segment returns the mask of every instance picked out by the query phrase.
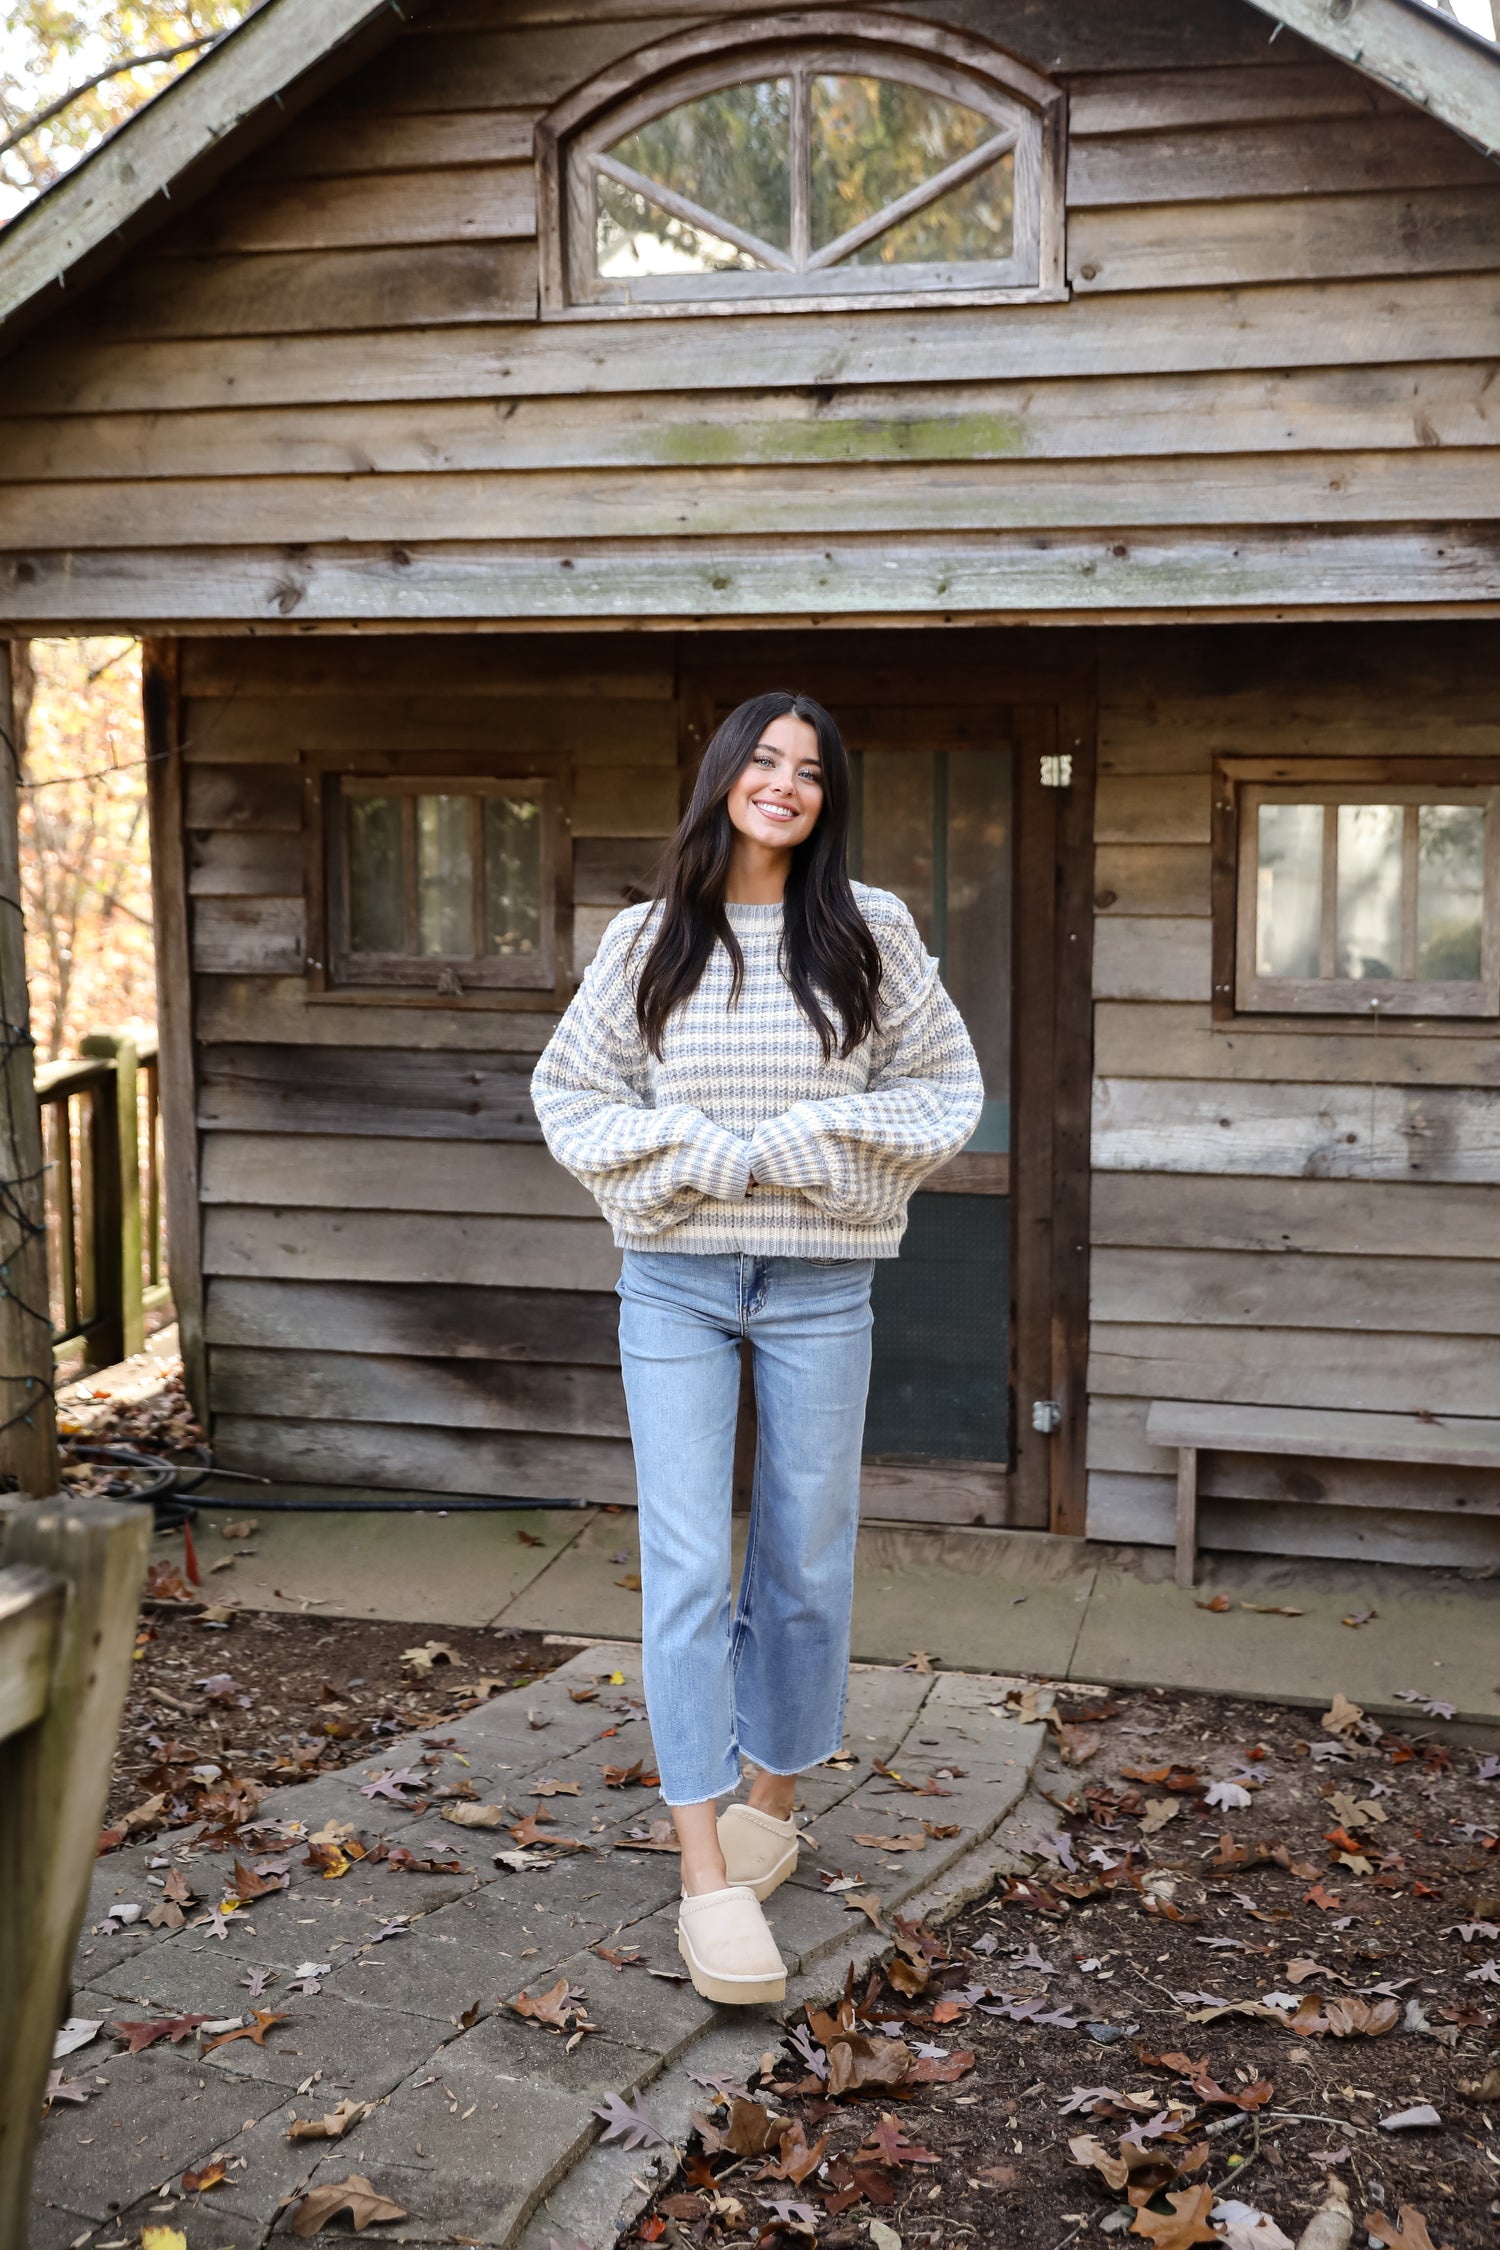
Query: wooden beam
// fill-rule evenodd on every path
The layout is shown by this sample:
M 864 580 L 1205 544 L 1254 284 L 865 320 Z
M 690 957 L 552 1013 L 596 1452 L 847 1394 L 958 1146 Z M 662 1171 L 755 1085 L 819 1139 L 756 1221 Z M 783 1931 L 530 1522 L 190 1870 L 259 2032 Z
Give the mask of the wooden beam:
M 9 644 L 0 638 L 0 1082 L 5 1094 L 0 1110 L 0 1179 L 5 1185 L 0 1220 L 0 1468 L 15 1476 L 20 1490 L 40 1498 L 56 1492 L 59 1482 L 44 1203 L 43 1153 L 25 961 L 17 814 L 22 751 L 13 699 Z
M 183 764 L 179 738 L 178 651 L 173 643 L 148 641 L 143 648 L 143 687 L 154 909 L 159 1048 L 159 1080 L 164 1139 L 169 1254 L 173 1299 L 178 1316 L 186 1388 L 194 1409 L 206 1426 L 208 1409 L 204 1344 L 199 1162 L 189 943 L 189 905 L 183 794 Z
M 1418 0 L 1250 0 L 1250 5 L 1437 118 L 1491 156 L 1500 150 L 1500 56 L 1490 41 L 1437 14 Z
M 269 138 L 330 83 L 398 35 L 421 0 L 399 9 L 389 0 L 266 0 L 203 59 L 180 76 L 13 221 L 0 244 L 0 324 L 19 334 L 23 310 L 37 315 L 60 303 L 63 283 L 93 277 L 145 232 L 175 215 L 252 147 Z

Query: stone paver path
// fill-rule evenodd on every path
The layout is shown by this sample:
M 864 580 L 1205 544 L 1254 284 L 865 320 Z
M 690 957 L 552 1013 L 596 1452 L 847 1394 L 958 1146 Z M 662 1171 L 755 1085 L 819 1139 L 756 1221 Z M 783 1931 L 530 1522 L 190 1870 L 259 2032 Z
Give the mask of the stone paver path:
M 193 2250 L 247 2250 L 289 2238 L 288 2201 L 305 2187 L 362 2174 L 410 2215 L 367 2231 L 368 2241 L 546 2248 L 550 2239 L 609 2243 L 631 2176 L 650 2178 L 648 2160 L 592 2148 L 603 2098 L 653 2086 L 669 2131 L 696 2096 L 681 2067 L 743 2069 L 764 2047 L 773 2011 L 715 2009 L 677 1978 L 677 1858 L 630 1837 L 665 1814 L 655 1791 L 605 1786 L 602 1768 L 652 1762 L 636 1647 L 604 1643 L 585 1649 L 543 1682 L 480 1706 L 435 1736 L 391 1740 L 376 1759 L 266 1798 L 259 1817 L 301 1822 L 310 1833 L 342 1821 L 424 1858 L 458 1859 L 461 1873 L 415 1873 L 356 1862 L 332 1881 L 305 1865 L 305 1843 L 290 1842 L 292 1884 L 211 1926 L 105 1928 L 111 1908 L 153 1905 L 182 1840 L 140 1845 L 101 1860 L 76 1968 L 73 2012 L 107 2027 L 63 2064 L 67 2079 L 100 2088 L 85 2105 L 62 2105 L 42 2127 L 31 2250 L 136 2244 L 143 2225 L 171 2221 Z M 857 1667 L 851 1676 L 844 1749 L 858 1762 L 817 1769 L 801 1789 L 812 1849 L 767 1909 L 797 1992 L 880 1945 L 864 1917 L 822 1887 L 820 1871 L 860 1866 L 885 1913 L 985 1879 L 984 1853 L 1025 1792 L 1045 1731 L 996 1711 L 1006 1683 L 992 1676 Z M 461 1827 L 362 1791 L 384 1770 L 413 1768 L 422 1757 L 428 1790 L 466 1781 L 513 1822 L 541 1804 L 587 1850 L 505 1863 L 510 1833 Z M 195 2035 L 130 2054 L 106 2029 L 112 2022 L 184 2015 L 251 2022 L 256 2008 L 284 2014 L 258 2044 L 242 2038 L 204 2054 Z M 585 1993 L 593 2031 L 574 2039 L 523 2019 L 505 2004 L 562 1977 Z M 374 2105 L 338 2143 L 287 2140 L 290 2120 L 322 2116 L 344 2100 Z M 853 1836 L 916 1831 L 924 1817 L 957 1833 L 898 1854 L 852 1843 Z M 193 1889 L 212 1904 L 232 1872 L 228 1857 L 205 1853 L 182 1860 Z M 912 1795 L 875 1769 L 877 1759 L 911 1782 L 953 1768 L 943 1797 Z M 179 2196 L 182 2174 L 220 2159 L 228 2177 L 199 2198 Z M 617 1969 L 590 1947 L 640 1951 L 641 1964 Z M 576 1783 L 578 1794 L 535 1795 L 539 1780 Z M 348 2242 L 347 2220 L 312 2240 Z M 306 1964 L 327 1965 L 304 1990 Z

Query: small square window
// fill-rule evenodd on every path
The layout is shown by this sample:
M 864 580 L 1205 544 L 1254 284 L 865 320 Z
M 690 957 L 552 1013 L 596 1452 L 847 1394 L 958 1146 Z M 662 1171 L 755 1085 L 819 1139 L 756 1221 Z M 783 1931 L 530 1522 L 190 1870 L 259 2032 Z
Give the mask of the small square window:
M 454 998 L 472 989 L 552 987 L 555 969 L 554 825 L 545 781 L 466 777 L 326 775 L 324 821 L 328 915 L 328 982 L 343 987 L 417 986 Z
M 1284 764 L 1265 780 L 1266 767 L 1238 760 L 1221 762 L 1219 779 L 1221 859 L 1233 884 L 1233 926 L 1216 931 L 1215 999 L 1241 1012 L 1494 1016 L 1500 1009 L 1500 777 L 1411 778 L 1411 766 L 1391 764 L 1391 778 L 1343 782 L 1322 769 L 1296 780 Z

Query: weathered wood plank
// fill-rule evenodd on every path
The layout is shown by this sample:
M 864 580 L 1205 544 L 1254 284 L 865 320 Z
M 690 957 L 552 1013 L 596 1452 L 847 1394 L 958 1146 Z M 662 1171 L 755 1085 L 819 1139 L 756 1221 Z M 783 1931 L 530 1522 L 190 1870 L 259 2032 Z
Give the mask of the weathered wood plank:
M 406 1212 L 437 1212 L 594 1218 L 598 1213 L 592 1197 L 539 1144 L 441 1143 L 374 1137 L 250 1135 L 220 1131 L 205 1136 L 202 1163 L 202 1194 L 204 1203 Z
M 1121 915 L 1101 919 L 1095 935 L 1094 988 L 1096 999 L 1209 1000 L 1211 988 L 1211 927 L 1203 918 L 1131 917 Z
M 1485 1030 L 1478 1036 L 1453 1035 L 1451 1025 L 1440 1029 L 1396 1021 L 1336 1032 L 1307 1023 L 1294 1032 L 1251 1023 L 1214 1026 L 1204 1006 L 1102 1003 L 1095 1009 L 1095 1067 L 1100 1077 L 1303 1082 L 1337 1082 L 1500 1087 L 1500 1044 Z
M 193 763 L 288 763 L 310 750 L 359 754 L 414 751 L 482 754 L 496 771 L 505 762 L 520 772 L 532 771 L 537 760 L 564 758 L 576 765 L 676 765 L 675 714 L 670 704 L 636 697 L 584 699 L 571 693 L 561 667 L 556 697 L 349 694 L 346 698 L 268 694 L 225 698 L 194 696 L 186 706 L 184 755 Z
M 1492 1468 L 1463 1468 L 1406 1462 L 1344 1462 L 1314 1453 L 1287 1456 L 1206 1448 L 1200 1454 L 1200 1490 L 1210 1496 L 1337 1505 L 1356 1495 L 1361 1506 L 1464 1509 L 1489 1508 L 1500 1495 L 1500 1477 Z M 1152 1444 L 1145 1433 L 1153 1401 L 1143 1398 L 1102 1398 L 1090 1402 L 1088 1464 L 1090 1470 L 1169 1477 L 1175 1467 L 1175 1449 Z M 1310 1411 L 1305 1409 L 1277 1409 L 1283 1415 Z
M 544 109 L 621 57 L 688 27 L 691 17 L 638 12 L 621 22 L 591 20 L 585 16 L 562 27 L 505 25 L 452 33 L 440 25 L 404 38 L 344 88 L 340 107 L 349 116 L 375 111 L 382 115 L 499 106 Z
M 1110 844 L 1101 846 L 1095 855 L 1094 900 L 1096 911 L 1127 916 L 1197 918 L 1210 913 L 1210 855 L 1208 849 L 1195 846 Z
M 313 1282 L 215 1276 L 208 1289 L 205 1331 L 209 1344 L 317 1352 L 329 1349 L 440 1358 L 535 1362 L 603 1367 L 618 1366 L 618 1301 L 613 1293 L 477 1285 Z
M 1163 129 L 1147 136 L 1126 131 L 1070 140 L 1067 189 L 1070 211 L 1117 204 L 1135 207 L 1200 199 L 1215 201 L 1323 195 L 1361 190 L 1402 191 L 1494 184 L 1488 161 L 1434 120 L 1410 113 L 1323 119 L 1317 122 L 1272 120 Z
M 617 635 L 579 634 L 568 637 L 566 665 L 559 665 L 556 646 L 499 635 L 464 634 L 445 643 L 442 653 L 443 700 L 433 698 L 433 649 L 421 636 L 395 635 L 374 640 L 325 642 L 300 639 L 196 638 L 183 646 L 183 684 L 190 711 L 202 711 L 195 699 L 324 698 L 338 705 L 363 696 L 387 699 L 394 710 L 425 699 L 439 711 L 456 698 L 506 699 L 491 705 L 491 729 L 509 731 L 508 698 L 592 704 L 638 699 L 670 704 L 676 690 L 671 650 Z M 308 726 L 338 726 L 337 709 L 305 717 Z
M 1321 59 L 1286 66 L 1178 69 L 1147 72 L 1114 70 L 1075 77 L 1069 87 L 1069 132 L 1073 143 L 1101 134 L 1156 133 L 1173 129 L 1266 122 L 1288 124 L 1296 120 L 1406 113 L 1405 103 L 1347 68 Z
M 1493 266 L 1500 246 L 1500 189 L 1497 185 L 1277 199 L 1237 204 L 1190 203 L 1077 212 L 1069 225 L 1069 281 L 1080 293 L 1318 280 L 1331 274 L 1409 276 L 1424 272 L 1482 270 Z
M 302 827 L 302 783 L 299 771 L 197 764 L 185 768 L 183 819 L 187 829 L 252 831 L 298 835 Z
M 306 921 L 303 897 L 215 897 L 199 898 L 192 909 L 192 961 L 195 972 L 254 974 L 297 974 L 303 969 L 306 952 Z
M 288 834 L 222 831 L 200 831 L 188 833 L 188 893 L 195 897 L 222 897 L 301 896 L 304 879 L 303 850 L 300 840 Z
M 600 1505 L 635 1506 L 634 1458 L 626 1441 L 513 1433 L 458 1433 L 389 1424 L 277 1420 L 224 1415 L 215 1421 L 215 1451 L 220 1464 L 287 1482 L 369 1487 L 384 1490 L 585 1500 Z
M 526 1055 L 428 1052 L 384 1049 L 222 1044 L 203 1049 L 197 1114 L 201 1127 L 243 1131 L 482 1142 L 540 1140 L 529 1092 L 532 1059 Z
M 1463 517 L 1493 471 L 1493 452 L 1483 447 L 1457 447 L 1391 452 L 1265 456 L 1170 457 L 1158 460 L 1144 479 L 1132 463 L 1010 460 L 723 468 L 710 480 L 697 469 L 600 472 L 585 479 L 570 471 L 393 474 L 388 476 L 271 476 L 219 481 L 132 479 L 0 487 L 0 543 L 17 550 L 43 533 L 49 548 L 219 548 L 227 541 L 255 546 L 273 542 L 482 540 L 501 525 L 510 541 L 745 538 L 769 534 L 1008 531 L 1092 526 L 1365 525 Z
M 1093 1243 L 1190 1249 L 1283 1250 L 1345 1254 L 1355 1242 L 1364 1256 L 1490 1257 L 1500 1221 L 1500 1198 L 1493 1189 L 1383 1181 L 1098 1173 L 1092 1182 L 1091 1225 Z
M 622 379 L 619 327 L 600 322 L 500 326 L 492 299 L 503 286 L 534 308 L 536 282 L 510 271 L 521 253 L 509 245 L 207 262 L 190 289 L 176 260 L 162 278 L 160 310 L 151 303 L 150 274 L 132 268 L 131 298 L 145 300 L 134 347 L 84 336 L 9 361 L 6 404 L 11 414 L 76 415 L 371 403 L 618 394 Z M 1500 271 L 1338 280 L 1335 265 L 1314 281 L 1264 287 L 1247 296 L 1213 276 L 1201 292 L 1131 291 L 1129 301 L 1087 292 L 1071 305 L 945 311 L 940 381 L 980 383 L 1191 372 L 1366 367 L 1377 350 L 1402 359 L 1419 337 L 1424 361 L 1485 359 L 1500 305 Z M 928 331 L 894 310 L 831 323 L 745 315 L 649 322 L 630 337 L 630 392 L 741 391 L 747 366 L 776 388 L 933 383 L 935 375 Z M 246 339 L 232 355 L 213 339 L 232 333 Z M 171 319 L 171 330 L 152 342 L 152 323 Z M 347 327 L 371 330 L 360 337 L 325 332 Z
M 61 1580 L 31 1566 L 0 1567 L 0 1745 L 37 1722 L 47 1709 L 65 1591 Z
M 204 1213 L 204 1271 L 238 1278 L 492 1286 L 528 1289 L 612 1290 L 620 1272 L 620 1255 L 603 1220 L 402 1214 L 211 1206 Z
M 1438 1258 L 1370 1256 L 1352 1247 L 1344 1256 L 1096 1247 L 1091 1262 L 1091 1313 L 1094 1320 L 1165 1325 L 1182 1322 L 1212 1326 L 1271 1326 L 1291 1318 L 1300 1329 L 1330 1329 L 1500 1336 L 1500 1263 L 1480 1258 L 1457 1261 Z
M 1399 1336 L 1289 1327 L 1228 1329 L 1095 1322 L 1091 1334 L 1089 1391 L 1108 1395 L 1234 1401 L 1251 1404 L 1452 1415 L 1493 1415 L 1500 1410 L 1500 1352 L 1475 1350 L 1457 1335 Z
M 574 912 L 572 971 L 575 979 L 580 979 L 595 956 L 608 926 L 621 909 L 617 905 L 576 907 Z
M 534 317 L 538 292 L 537 246 L 532 238 L 512 241 L 440 243 L 313 252 L 226 254 L 200 258 L 143 256 L 91 296 L 91 335 L 114 354 L 143 338 L 166 350 L 164 339 L 179 339 L 174 348 L 225 361 L 222 346 L 207 340 L 235 338 L 252 361 L 263 361 L 268 351 L 288 349 L 279 339 L 307 339 L 300 348 L 311 352 L 313 338 L 343 357 L 351 334 L 396 335 Z
M 1500 1184 L 1500 1093 L 1490 1089 L 1250 1083 L 1098 1079 L 1094 1096 L 1093 1163 L 1098 1170 L 1418 1181 Z
M 1409 614 L 1427 604 L 1500 606 L 1500 561 L 1483 523 L 1363 529 L 1048 534 L 907 533 L 899 538 L 716 540 L 510 547 L 479 541 L 399 549 L 345 542 L 304 549 L 289 562 L 262 548 L 34 551 L 0 554 L 0 599 L 15 631 L 94 630 L 152 615 L 185 629 L 195 622 L 386 624 L 409 630 L 416 621 L 719 619 L 880 620 L 899 616 L 982 617 L 1014 624 L 1058 615 L 1172 613 L 1331 615 L 1347 604 Z
M 574 853 L 574 907 L 607 905 L 617 911 L 624 905 L 655 894 L 655 872 L 661 856 L 660 844 L 653 838 L 604 837 L 580 839 Z
M 1095 834 L 1097 843 L 1207 845 L 1210 840 L 1210 776 L 1206 771 L 1199 775 L 1101 776 L 1097 787 Z
M 575 838 L 657 838 L 671 835 L 679 819 L 678 782 L 675 770 L 660 767 L 634 768 L 622 767 L 581 767 L 574 773 L 573 830 Z
M 196 982 L 196 1037 L 207 1044 L 260 1044 L 514 1053 L 534 1058 L 545 1045 L 557 1021 L 549 996 L 537 995 L 545 1013 L 518 1008 L 441 1006 L 423 996 L 417 1004 L 370 1004 L 363 998 L 311 995 L 302 977 L 203 977 Z
M 586 1366 L 545 1366 L 488 1360 L 360 1354 L 322 1348 L 314 1351 L 217 1346 L 210 1351 L 210 1378 L 215 1417 L 245 1415 L 292 1421 L 345 1420 L 432 1426 L 453 1431 L 527 1430 L 577 1436 L 629 1438 L 622 1380 L 615 1369 Z
M 401 116 L 340 116 L 335 103 L 321 106 L 238 171 L 237 182 L 244 184 L 341 175 L 416 171 L 530 161 L 534 150 L 535 110 L 482 109 Z M 1343 111 L 1326 105 L 1318 115 L 1347 114 Z M 1333 73 L 1333 77 L 1348 80 L 1349 73 Z
M 192 232 L 183 243 L 193 256 L 236 251 L 264 253 L 515 239 L 535 234 L 534 172 L 530 164 L 493 164 L 248 186 L 195 211 Z
M 1447 1468 L 1500 1469 L 1500 1420 L 1362 1411 L 1352 1412 L 1221 1402 L 1155 1400 L 1148 1408 L 1147 1439 L 1164 1447 L 1276 1453 L 1284 1457 L 1307 1456 L 1354 1461 L 1376 1460 L 1405 1463 L 1436 1462 Z
M 663 392 L 644 389 L 608 398 L 517 397 L 502 414 L 490 400 L 263 406 L 206 413 L 21 416 L 0 423 L 0 450 L 12 482 L 240 476 L 489 474 L 504 471 L 708 467 L 1026 460 L 1032 461 L 1417 449 L 1491 444 L 1488 362 L 1417 362 L 1366 367 L 1067 378 L 1040 381 L 855 384 L 846 387 Z M 635 388 L 635 352 L 618 369 Z
M 865 1522 L 923 1522 L 932 1524 L 1009 1526 L 1017 1523 L 1018 1496 L 1013 1480 L 1004 1469 L 958 1463 L 910 1465 L 884 1462 L 865 1462 L 860 1475 L 860 1517 Z
M 1432 1567 L 1488 1567 L 1500 1559 L 1500 1528 L 1490 1521 L 1416 1511 L 1273 1505 L 1210 1498 L 1200 1504 L 1199 1541 L 1204 1550 L 1289 1554 Z M 1175 1535 L 1175 1488 L 1171 1479 L 1121 1478 L 1096 1473 L 1089 1478 L 1088 1537 L 1103 1540 L 1172 1546 Z

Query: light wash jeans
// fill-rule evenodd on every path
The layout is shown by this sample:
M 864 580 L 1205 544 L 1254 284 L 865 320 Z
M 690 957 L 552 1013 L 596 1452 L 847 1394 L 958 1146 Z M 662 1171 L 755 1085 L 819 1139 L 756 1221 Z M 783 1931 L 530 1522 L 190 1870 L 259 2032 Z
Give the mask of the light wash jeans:
M 619 1287 L 621 1355 L 638 1479 L 645 1690 L 663 1797 L 671 1805 L 705 1802 L 738 1786 L 741 1755 L 775 1774 L 795 1774 L 833 1754 L 840 1746 L 846 1694 L 861 1449 L 870 1367 L 872 1263 L 626 1250 Z M 742 1337 L 752 1345 L 759 1431 L 748 1545 L 737 1604 L 731 1622 L 731 1496 Z

